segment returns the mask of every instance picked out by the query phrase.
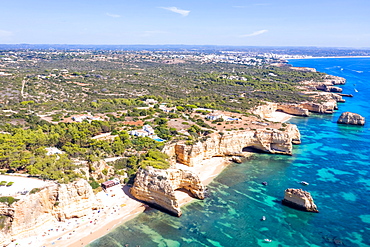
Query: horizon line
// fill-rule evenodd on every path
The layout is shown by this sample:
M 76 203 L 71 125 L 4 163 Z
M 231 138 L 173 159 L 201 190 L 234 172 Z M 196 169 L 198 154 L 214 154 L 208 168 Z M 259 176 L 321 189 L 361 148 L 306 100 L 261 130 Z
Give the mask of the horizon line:
M 280 45 L 225 45 L 203 44 L 202 45 L 196 44 L 79 44 L 57 43 L 16 43 L 12 44 L 6 43 L 0 43 L 0 46 L 4 45 L 5 46 L 20 46 L 24 45 L 33 46 L 45 45 L 56 46 L 196 46 L 203 47 L 201 46 L 216 47 L 264 47 L 295 48 L 323 48 L 356 49 L 369 49 L 370 51 L 370 46 L 368 47 L 362 47 L 340 46 L 328 46 L 306 45 L 286 45 L 288 46 Z

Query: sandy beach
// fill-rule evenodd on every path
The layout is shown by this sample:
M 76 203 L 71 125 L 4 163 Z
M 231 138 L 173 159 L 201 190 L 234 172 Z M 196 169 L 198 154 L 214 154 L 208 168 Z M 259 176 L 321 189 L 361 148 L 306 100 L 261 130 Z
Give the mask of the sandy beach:
M 13 247 L 24 246 L 69 246 L 73 247 L 80 246 L 86 246 L 91 242 L 103 236 L 121 224 L 135 217 L 146 209 L 146 205 L 136 200 L 130 195 L 128 186 L 118 185 L 110 188 L 107 192 L 98 192 L 97 197 L 104 203 L 104 208 L 99 210 L 93 210 L 90 214 L 80 218 L 76 218 L 68 219 L 64 222 L 56 222 L 53 228 L 43 232 L 36 236 L 17 240 L 9 245 Z M 187 169 L 191 170 L 197 174 L 205 185 L 209 184 L 230 162 L 227 158 L 221 157 L 215 157 L 204 161 L 196 167 L 190 167 L 176 163 L 177 168 Z M 186 193 L 178 191 L 176 191 L 181 207 L 194 199 Z
M 266 118 L 268 120 L 272 122 L 281 122 L 283 123 L 289 121 L 292 117 L 293 115 L 288 114 L 283 112 L 277 112 L 277 111 L 270 114 L 270 117 Z
M 121 224 L 135 217 L 146 210 L 147 206 L 133 198 L 129 192 L 129 187 L 125 185 L 119 185 L 109 188 L 107 192 L 101 191 L 96 195 L 104 203 L 104 209 L 92 211 L 90 214 L 80 218 L 75 218 L 69 219 L 64 222 L 56 222 L 53 228 L 36 236 L 24 239 L 20 239 L 10 245 L 15 247 L 22 246 L 69 246 L 74 247 L 87 245 L 93 241 L 105 235 Z M 192 167 L 176 163 L 176 167 L 184 169 L 188 169 L 198 174 L 202 182 L 206 185 L 210 183 L 217 175 L 219 175 L 226 166 L 231 163 L 228 157 L 214 157 L 204 161 L 196 166 Z M 292 116 L 281 112 L 276 112 L 268 120 L 276 122 L 287 122 Z M 176 191 L 181 207 L 194 199 L 186 193 L 180 191 Z

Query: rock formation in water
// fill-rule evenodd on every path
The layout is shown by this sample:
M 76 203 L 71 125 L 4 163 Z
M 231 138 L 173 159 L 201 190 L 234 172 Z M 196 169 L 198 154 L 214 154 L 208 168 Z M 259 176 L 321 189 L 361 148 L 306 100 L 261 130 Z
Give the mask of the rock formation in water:
M 52 228 L 55 222 L 60 221 L 74 217 L 81 217 L 86 215 L 94 209 L 102 207 L 100 202 L 98 202 L 93 192 L 91 187 L 86 180 L 81 179 L 77 181 L 69 184 L 58 184 L 54 183 L 47 187 L 36 193 L 23 196 L 20 200 L 9 205 L 6 203 L 0 203 L 0 223 L 4 226 L 0 232 L 0 244 L 4 245 L 12 239 L 29 237 Z
M 365 118 L 362 116 L 358 114 L 350 112 L 343 112 L 339 118 L 337 122 L 338 123 L 343 124 L 360 125 L 364 125 L 365 123 Z
M 130 191 L 133 196 L 139 200 L 146 202 L 153 206 L 168 212 L 171 214 L 179 217 L 182 213 L 179 204 L 175 191 L 181 189 L 188 191 L 196 198 L 200 199 L 204 199 L 204 194 L 205 188 L 198 176 L 189 170 L 172 168 L 164 170 L 148 167 L 145 169 L 139 169 L 136 176 L 133 186 Z
M 317 212 L 319 212 L 312 198 L 310 193 L 301 189 L 296 189 L 290 188 L 285 190 L 285 195 L 283 200 L 282 201 L 283 204 L 290 207 L 304 211 L 313 212 L 319 213 Z
M 201 163 L 205 159 L 218 156 L 243 156 L 242 152 L 244 148 L 250 148 L 269 153 L 284 154 L 292 155 L 292 144 L 300 144 L 300 134 L 298 129 L 295 125 L 287 124 L 285 130 L 267 129 L 248 130 L 228 131 L 221 133 L 214 133 L 208 136 L 206 140 L 198 142 L 192 145 L 188 145 L 184 142 L 180 142 L 167 146 L 163 151 L 171 157 L 174 157 L 177 162 L 190 166 Z

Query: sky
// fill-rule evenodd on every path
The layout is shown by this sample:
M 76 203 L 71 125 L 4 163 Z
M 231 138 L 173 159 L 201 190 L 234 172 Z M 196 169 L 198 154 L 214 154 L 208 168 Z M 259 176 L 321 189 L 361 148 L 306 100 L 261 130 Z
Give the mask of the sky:
M 203 45 L 253 46 L 302 46 L 370 48 L 370 0 L 205 0 L 46 0 L 2 0 L 0 6 L 0 44 L 79 44 L 132 45 L 138 44 L 157 45 L 170 44 Z

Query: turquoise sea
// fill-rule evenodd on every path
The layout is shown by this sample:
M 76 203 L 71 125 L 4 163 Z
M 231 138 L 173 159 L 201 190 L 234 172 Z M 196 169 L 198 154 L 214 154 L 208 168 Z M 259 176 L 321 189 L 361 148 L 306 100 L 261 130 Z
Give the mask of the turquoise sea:
M 202 201 L 195 201 L 183 207 L 183 216 L 179 218 L 173 217 L 153 209 L 120 226 L 107 235 L 93 242 L 90 246 L 168 246 L 172 247 L 179 246 L 299 246 L 370 246 L 370 122 L 370 58 L 330 58 L 320 59 L 290 60 L 291 65 L 313 67 L 322 72 L 347 78 L 347 84 L 342 86 L 343 92 L 353 94 L 354 98 L 345 98 L 347 102 L 339 104 L 339 110 L 332 115 L 313 115 L 308 118 L 295 117 L 289 121 L 299 126 L 302 137 L 302 144 L 295 146 L 293 156 L 257 154 L 242 164 L 230 164 L 209 186 L 210 196 Z M 281 203 L 286 188 L 303 188 L 311 193 L 320 212 L 317 214 L 298 211 L 284 206 Z M 351 111 L 365 116 L 368 122 L 364 127 L 339 125 L 335 122 L 343 111 Z M 298 182 L 302 180 L 309 182 L 309 186 L 302 186 Z M 263 243 L 265 238 L 271 239 L 272 243 Z M 262 181 L 268 181 L 268 186 L 261 185 Z M 262 216 L 266 217 L 265 221 L 260 220 Z

